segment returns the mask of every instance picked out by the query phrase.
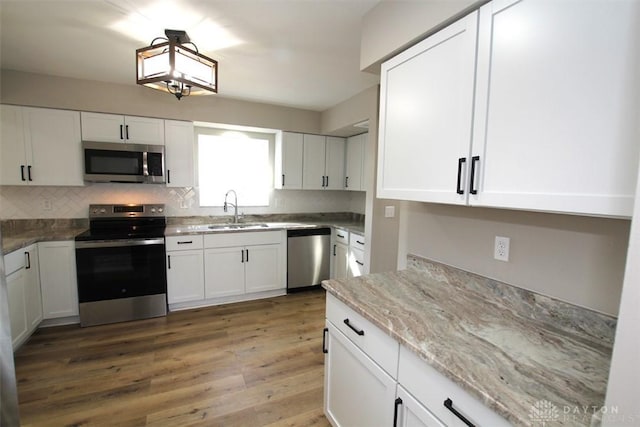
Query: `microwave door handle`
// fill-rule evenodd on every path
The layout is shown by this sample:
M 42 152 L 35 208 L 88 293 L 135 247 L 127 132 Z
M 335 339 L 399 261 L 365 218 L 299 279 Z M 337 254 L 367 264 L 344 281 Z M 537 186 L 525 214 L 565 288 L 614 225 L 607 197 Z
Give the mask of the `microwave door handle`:
M 143 162 L 143 176 L 149 176 L 148 165 L 148 154 L 145 150 L 142 154 Z

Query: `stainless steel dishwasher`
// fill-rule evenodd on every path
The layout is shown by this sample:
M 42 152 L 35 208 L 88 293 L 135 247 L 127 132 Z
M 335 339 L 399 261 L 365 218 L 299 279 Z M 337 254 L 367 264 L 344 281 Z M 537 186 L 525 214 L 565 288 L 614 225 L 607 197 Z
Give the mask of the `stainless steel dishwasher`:
M 331 228 L 314 228 L 312 229 L 287 230 L 288 241 L 287 262 L 287 291 L 290 292 L 300 290 L 319 285 L 322 280 L 329 279 L 330 271 L 330 242 Z

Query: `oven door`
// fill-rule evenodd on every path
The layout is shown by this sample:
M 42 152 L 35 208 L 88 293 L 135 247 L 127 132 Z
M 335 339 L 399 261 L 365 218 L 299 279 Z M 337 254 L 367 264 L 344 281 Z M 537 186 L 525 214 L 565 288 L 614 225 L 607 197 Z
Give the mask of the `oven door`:
M 83 303 L 151 295 L 166 294 L 165 242 L 163 238 L 149 239 L 110 240 L 92 241 L 76 241 L 76 256 L 79 303 Z

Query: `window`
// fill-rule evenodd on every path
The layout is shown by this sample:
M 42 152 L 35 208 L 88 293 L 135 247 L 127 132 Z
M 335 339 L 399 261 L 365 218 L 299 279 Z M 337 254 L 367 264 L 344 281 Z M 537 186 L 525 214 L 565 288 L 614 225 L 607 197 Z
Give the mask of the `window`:
M 236 190 L 240 206 L 268 206 L 270 193 L 273 189 L 272 156 L 275 138 L 272 134 L 232 131 L 220 129 L 198 128 L 197 133 L 200 206 L 223 206 L 226 192 L 231 189 Z

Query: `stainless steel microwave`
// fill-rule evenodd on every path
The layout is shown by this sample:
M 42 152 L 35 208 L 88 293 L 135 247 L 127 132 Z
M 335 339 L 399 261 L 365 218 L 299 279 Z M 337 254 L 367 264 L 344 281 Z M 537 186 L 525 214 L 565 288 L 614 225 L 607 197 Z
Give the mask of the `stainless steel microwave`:
M 165 183 L 164 168 L 164 146 L 158 145 L 151 145 L 120 143 L 111 143 L 82 141 L 84 160 L 84 180 L 92 182 L 148 183 Z

